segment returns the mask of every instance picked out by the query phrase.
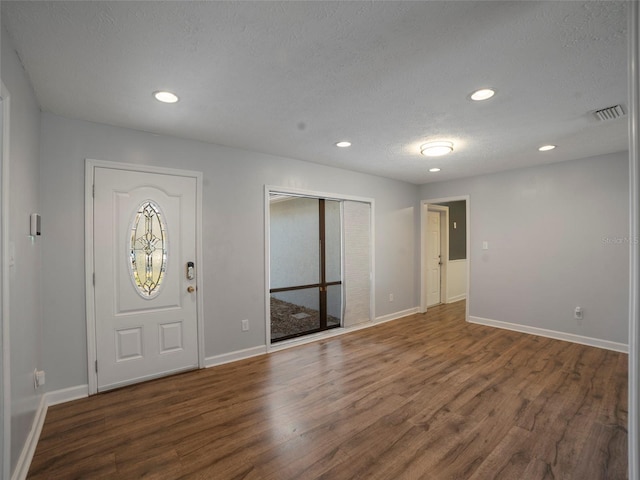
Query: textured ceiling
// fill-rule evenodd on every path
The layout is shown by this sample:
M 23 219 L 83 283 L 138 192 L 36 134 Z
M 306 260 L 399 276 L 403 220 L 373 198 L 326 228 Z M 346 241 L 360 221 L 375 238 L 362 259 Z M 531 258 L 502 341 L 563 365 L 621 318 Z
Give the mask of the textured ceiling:
M 2 18 L 32 82 L 42 109 L 60 115 L 247 149 L 365 172 L 420 184 L 624 150 L 627 146 L 627 118 L 598 123 L 592 111 L 619 103 L 627 107 L 626 47 L 627 7 L 623 1 L 499 1 L 211 2 L 1 1 Z M 454 154 L 433 160 L 419 155 L 419 145 L 434 138 L 454 141 Z M 152 99 L 152 91 L 169 88 L 182 98 L 176 105 L 163 105 Z M 471 102 L 467 95 L 484 85 L 496 88 L 497 96 L 483 103 Z M 542 155 L 536 147 L 551 142 L 559 147 Z M 347 139 L 354 144 L 349 149 L 337 149 L 334 142 Z M 427 171 L 435 165 L 443 170 L 436 174 Z

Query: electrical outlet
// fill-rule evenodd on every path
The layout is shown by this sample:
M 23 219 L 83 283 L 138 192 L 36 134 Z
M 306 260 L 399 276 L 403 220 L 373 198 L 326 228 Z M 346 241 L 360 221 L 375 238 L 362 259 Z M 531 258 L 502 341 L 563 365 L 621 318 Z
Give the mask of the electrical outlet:
M 389 302 L 393 302 L 394 300 L 394 295 L 395 294 L 391 293 L 389 295 Z
M 248 331 L 249 329 L 249 320 L 247 319 L 245 319 L 241 321 L 241 325 L 242 331 Z
M 583 309 L 579 306 L 577 306 L 574 311 L 574 318 L 580 320 L 583 318 Z

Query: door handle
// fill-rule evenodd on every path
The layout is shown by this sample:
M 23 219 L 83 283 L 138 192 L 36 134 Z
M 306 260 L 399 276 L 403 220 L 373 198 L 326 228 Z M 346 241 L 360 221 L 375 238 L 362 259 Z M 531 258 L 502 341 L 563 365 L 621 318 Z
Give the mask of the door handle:
M 188 293 L 192 293 L 195 292 L 196 288 L 195 287 L 190 285 L 187 289 Z

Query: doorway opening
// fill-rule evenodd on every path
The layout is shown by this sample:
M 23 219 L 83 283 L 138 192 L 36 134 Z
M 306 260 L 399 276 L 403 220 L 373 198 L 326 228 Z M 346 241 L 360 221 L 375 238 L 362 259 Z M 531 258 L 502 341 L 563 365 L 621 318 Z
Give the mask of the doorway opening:
M 341 202 L 324 198 L 315 198 L 271 193 L 269 198 L 270 218 L 270 254 L 271 260 L 270 305 L 271 341 L 276 342 L 342 326 L 342 255 Z
M 469 243 L 469 196 L 461 196 L 426 200 L 422 201 L 421 216 L 421 250 L 422 254 L 421 277 L 421 311 L 426 312 L 429 307 L 441 304 L 446 304 L 468 299 L 470 254 Z M 469 301 L 466 301 L 466 317 L 468 318 Z
M 265 186 L 265 205 L 266 341 L 268 346 L 284 347 L 339 333 L 331 330 L 355 327 L 374 319 L 374 245 L 372 233 L 374 229 L 374 200 L 368 198 L 331 194 L 270 186 Z
M 271 226 L 270 231 L 271 281 L 270 292 L 271 322 L 271 341 L 275 342 L 342 326 L 342 254 L 341 207 L 339 201 L 322 198 L 316 198 L 277 194 L 272 193 L 269 197 L 269 205 Z

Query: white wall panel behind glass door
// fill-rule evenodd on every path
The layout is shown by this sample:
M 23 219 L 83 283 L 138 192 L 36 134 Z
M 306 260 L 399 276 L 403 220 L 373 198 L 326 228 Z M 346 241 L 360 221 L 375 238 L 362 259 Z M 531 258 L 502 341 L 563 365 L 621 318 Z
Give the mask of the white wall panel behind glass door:
M 372 257 L 371 246 L 371 205 L 367 203 L 354 201 L 343 201 L 344 257 L 344 275 L 345 309 L 343 325 L 346 327 L 365 322 L 371 321 L 371 274 L 372 266 L 371 261 Z

